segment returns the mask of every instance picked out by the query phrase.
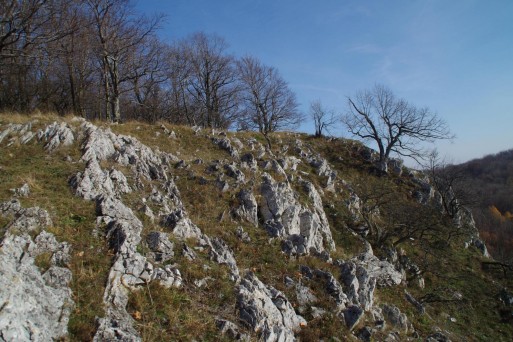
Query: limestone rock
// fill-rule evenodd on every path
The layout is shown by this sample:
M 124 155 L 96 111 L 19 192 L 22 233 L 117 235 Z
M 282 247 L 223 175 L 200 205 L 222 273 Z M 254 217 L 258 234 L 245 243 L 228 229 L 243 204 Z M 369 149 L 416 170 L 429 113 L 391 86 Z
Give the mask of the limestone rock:
M 175 211 L 170 213 L 162 219 L 162 224 L 163 226 L 170 229 L 174 235 L 181 239 L 194 238 L 198 239 L 202 237 L 201 231 L 188 217 L 184 209 L 179 209 Z
M 358 323 L 363 316 L 364 315 L 364 311 L 360 306 L 356 305 L 350 305 L 350 306 L 343 310 L 342 313 L 344 320 L 345 323 L 349 330 L 352 330 Z
M 337 175 L 336 171 L 332 169 L 327 160 L 321 157 L 308 157 L 309 164 L 315 168 L 317 175 L 324 177 L 324 186 L 327 190 L 331 191 L 335 190 L 334 186 Z
M 0 335 L 2 339 L 7 341 L 34 340 L 38 341 L 57 340 L 66 337 L 68 321 L 74 305 L 69 285 L 72 275 L 70 270 L 60 266 L 64 264 L 60 259 L 69 259 L 69 255 L 65 257 L 56 256 L 57 252 L 62 252 L 70 245 L 63 243 L 59 243 L 52 234 L 42 230 L 34 242 L 28 233 L 40 230 L 48 225 L 49 216 L 47 212 L 39 208 L 31 208 L 23 209 L 17 200 L 0 204 L 0 213 L 4 216 L 12 218 L 13 222 L 7 225 L 7 229 L 0 246 L 0 301 L 2 305 L 0 319 Z M 42 253 L 52 253 L 50 269 L 43 274 L 35 264 L 35 257 Z
M 475 240 L 474 238 L 473 244 L 481 253 L 484 257 L 490 257 L 490 255 L 488 251 L 485 243 L 480 239 L 476 238 Z
M 265 174 L 261 189 L 261 193 L 263 198 L 260 209 L 263 219 L 266 223 L 266 229 L 270 232 L 271 236 L 279 236 L 285 238 L 284 250 L 291 254 L 298 254 L 319 253 L 325 250 L 330 251 L 335 248 L 329 224 L 322 205 L 322 201 L 314 186 L 309 182 L 303 182 L 303 186 L 312 204 L 310 208 L 303 206 L 296 198 L 293 190 L 287 182 L 275 182 L 269 175 Z
M 13 214 L 14 218 L 12 222 L 8 224 L 8 229 L 12 231 L 18 231 L 16 232 L 26 233 L 39 230 L 50 226 L 53 224 L 51 219 L 47 211 L 40 208 L 39 207 L 23 208 L 22 209 L 18 202 L 9 201 L 5 205 L 2 211 L 8 214 Z
M 184 243 L 182 249 L 182 255 L 187 259 L 191 261 L 196 259 L 197 257 L 197 256 L 193 249 L 189 247 Z
M 297 283 L 295 289 L 297 301 L 299 305 L 302 310 L 306 309 L 306 306 L 311 304 L 317 302 L 317 298 L 314 294 L 311 289 L 304 285 L 300 283 Z
M 0 318 L 0 336 L 7 341 L 36 340 L 43 341 L 64 338 L 67 334 L 67 326 L 73 306 L 73 302 L 68 284 L 71 279 L 71 274 L 69 270 L 52 268 L 43 276 L 34 264 L 34 259 L 26 252 L 26 248 L 33 243 L 28 235 L 19 236 L 15 235 L 10 235 L 3 239 L 0 249 L 0 289 L 0 302 L 3 303 Z
M 111 129 L 103 130 L 88 122 L 84 122 L 81 126 L 81 128 L 85 137 L 82 146 L 83 154 L 81 158 L 81 161 L 87 162 L 95 158 L 98 161 L 105 160 L 114 155 L 116 150 L 114 146 L 113 140 L 115 140 L 115 135 L 109 130 Z
M 250 337 L 248 335 L 241 333 L 239 327 L 234 323 L 225 319 L 217 318 L 216 321 L 216 325 L 219 330 L 221 334 L 233 340 L 242 341 L 250 341 Z
M 223 166 L 228 176 L 233 178 L 239 183 L 244 183 L 245 181 L 245 177 L 244 173 L 237 169 L 235 165 L 231 164 L 227 164 Z
M 174 244 L 170 241 L 168 236 L 166 233 L 156 232 L 150 232 L 146 237 L 146 243 L 151 252 L 147 253 L 147 257 L 157 262 L 165 262 L 173 258 L 174 254 L 173 250 Z
M 34 239 L 34 243 L 29 248 L 29 253 L 34 257 L 43 253 L 48 252 L 52 252 L 51 263 L 56 266 L 65 266 L 69 264 L 71 260 L 71 247 L 69 243 L 65 242 L 58 242 L 54 235 L 44 230 Z
M 366 269 L 362 266 L 352 261 L 349 261 L 340 263 L 341 277 L 344 287 L 345 292 L 350 302 L 363 308 L 363 310 L 368 311 L 373 306 L 374 300 L 374 292 L 376 285 L 376 278 L 370 276 Z
M 232 211 L 233 215 L 237 218 L 247 221 L 258 227 L 258 207 L 257 202 L 254 195 L 252 191 L 247 189 L 243 189 L 237 194 L 237 198 L 239 201 L 240 205 Z
M 18 199 L 11 199 L 11 200 L 4 202 L 0 203 L 0 214 L 5 217 L 14 217 L 15 214 L 21 210 L 21 204 Z
M 242 241 L 242 242 L 249 243 L 251 242 L 251 238 L 247 232 L 240 226 L 236 229 L 236 234 L 238 239 Z
M 7 124 L 7 127 L 0 131 L 0 143 L 8 136 L 12 134 L 22 135 L 31 130 L 32 126 L 32 123 L 28 122 L 30 123 L 24 124 L 15 124 L 11 123 Z
M 60 146 L 69 146 L 73 144 L 75 140 L 72 128 L 64 122 L 58 123 L 59 122 L 54 122 L 46 127 L 38 139 L 46 141 L 44 148 L 50 153 L 56 150 Z
M 242 168 L 246 168 L 251 170 L 256 171 L 258 166 L 257 162 L 253 154 L 251 153 L 245 153 L 241 158 L 241 166 Z
M 358 264 L 364 267 L 369 276 L 376 279 L 376 284 L 380 287 L 387 287 L 399 285 L 403 281 L 403 276 L 400 272 L 395 269 L 394 265 L 385 260 L 381 260 L 374 256 L 372 250 L 368 244 L 368 248 L 366 252 L 361 254 L 354 259 L 353 260 Z
M 28 197 L 30 193 L 30 188 L 28 184 L 26 183 L 25 183 L 19 188 L 11 189 L 11 191 L 15 197 Z
M 266 341 L 295 341 L 294 332 L 299 331 L 300 327 L 306 325 L 306 321 L 300 316 L 295 313 L 293 307 L 284 295 L 272 287 L 265 286 L 254 274 L 249 273 L 242 279 L 238 290 L 237 307 L 239 311 L 240 319 L 252 329 L 260 334 L 261 338 Z
M 170 288 L 172 287 L 179 288 L 183 285 L 183 280 L 179 269 L 175 266 L 167 265 L 163 268 L 155 268 L 152 275 L 152 280 L 158 280 L 160 284 L 166 288 Z
M 75 195 L 79 196 L 87 200 L 94 200 L 98 195 L 117 196 L 122 194 L 131 192 L 131 189 L 124 174 L 114 169 L 107 171 L 103 170 L 96 159 L 92 159 L 87 162 L 86 168 L 83 172 L 79 172 L 69 180 L 70 186 L 73 188 Z
M 237 158 L 239 156 L 238 152 L 236 148 L 232 146 L 230 139 L 226 137 L 220 139 L 218 138 L 212 138 L 212 142 L 218 146 L 220 148 L 228 152 L 232 157 Z
M 337 307 L 343 309 L 349 301 L 349 299 L 345 293 L 340 283 L 336 279 L 330 272 L 317 269 L 314 273 L 317 278 L 323 279 L 326 283 L 326 291 L 335 301 Z
M 395 328 L 399 329 L 405 333 L 408 333 L 409 324 L 407 316 L 400 311 L 395 305 L 384 304 L 382 307 L 384 316 L 386 321 Z
M 293 156 L 288 156 L 288 155 L 283 158 L 279 159 L 278 158 L 278 163 L 282 166 L 283 170 L 287 171 L 288 170 L 292 171 L 296 171 L 298 166 L 301 162 L 301 159 L 297 158 Z
M 216 238 L 209 239 L 211 248 L 210 253 L 210 258 L 220 264 L 226 264 L 230 270 L 231 274 L 231 281 L 237 281 L 240 279 L 239 270 L 237 266 L 236 261 L 231 250 L 223 240 L 219 238 L 215 237 Z
M 136 290 L 138 286 L 148 283 L 153 277 L 153 266 L 142 256 L 135 251 L 141 239 L 142 224 L 137 218 L 130 208 L 126 207 L 119 199 L 106 196 L 99 196 L 96 201 L 97 213 L 107 223 L 106 236 L 110 245 L 116 252 L 114 262 L 110 270 L 103 300 L 105 305 L 105 317 L 98 319 L 98 329 L 93 340 L 98 341 L 117 339 L 129 341 L 140 341 L 139 335 L 133 326 L 133 319 L 126 310 L 128 302 L 129 289 Z
M 362 328 L 358 330 L 358 331 L 356 334 L 357 338 L 361 341 L 366 342 L 371 342 L 371 339 L 373 331 L 370 327 L 365 326 L 365 327 Z

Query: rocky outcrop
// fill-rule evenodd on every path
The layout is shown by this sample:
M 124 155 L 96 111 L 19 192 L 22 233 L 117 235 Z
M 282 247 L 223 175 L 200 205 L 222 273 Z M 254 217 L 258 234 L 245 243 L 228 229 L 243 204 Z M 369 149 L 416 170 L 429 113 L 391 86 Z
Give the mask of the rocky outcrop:
M 244 220 L 253 224 L 254 226 L 258 226 L 258 207 L 257 202 L 251 190 L 242 189 L 237 195 L 237 199 L 239 200 L 239 206 L 235 208 L 232 212 L 235 217 L 239 219 Z
M 306 326 L 306 321 L 300 316 L 296 314 L 291 304 L 287 299 L 284 294 L 272 287 L 264 285 L 253 273 L 248 273 L 242 280 L 239 286 L 238 292 L 237 305 L 241 321 L 243 322 L 254 331 L 259 333 L 261 339 L 268 342 L 279 341 L 295 341 L 294 333 L 300 330 L 302 326 Z
M 352 259 L 352 261 L 358 265 L 362 266 L 366 271 L 370 277 L 376 279 L 376 284 L 380 287 L 384 287 L 397 286 L 404 280 L 401 272 L 397 271 L 393 264 L 385 260 L 381 260 L 376 257 L 373 253 L 372 249 L 368 243 L 367 245 L 367 250 L 363 253 Z
M 225 319 L 217 318 L 216 321 L 216 325 L 219 330 L 221 334 L 227 337 L 232 340 L 241 341 L 250 341 L 250 337 L 248 335 L 244 334 L 241 332 L 239 327 L 234 323 Z
M 382 308 L 385 319 L 389 324 L 395 328 L 400 330 L 402 332 L 407 333 L 410 326 L 407 316 L 403 313 L 394 305 L 384 304 Z
M 235 258 L 232 251 L 225 242 L 221 239 L 216 237 L 211 239 L 205 236 L 204 235 L 203 239 L 210 247 L 210 254 L 211 258 L 219 264 L 227 265 L 230 270 L 230 279 L 233 281 L 238 282 L 240 278 L 239 271 Z
M 57 242 L 54 236 L 43 229 L 51 224 L 46 212 L 38 208 L 32 208 L 22 209 L 16 201 L 0 204 L 0 215 L 14 218 L 2 239 L 0 250 L 0 296 L 1 309 L 0 322 L 0 336 L 3 341 L 37 341 L 58 340 L 66 337 L 68 330 L 68 321 L 74 306 L 71 290 L 69 284 L 72 278 L 71 271 L 65 267 L 70 259 L 69 253 L 70 249 L 69 244 Z M 50 253 L 50 267 L 45 271 L 37 267 L 36 258 L 43 253 Z M 34 232 L 42 230 L 33 241 L 29 232 Z M 37 215 L 27 215 L 27 213 L 37 213 Z
M 280 237 L 284 238 L 283 249 L 286 253 L 299 255 L 312 253 L 319 254 L 324 251 L 330 251 L 334 249 L 335 245 L 333 241 L 329 224 L 324 211 L 321 198 L 312 183 L 305 181 L 302 182 L 302 186 L 307 194 L 310 205 L 308 206 L 302 205 L 296 197 L 295 193 L 287 182 L 275 182 L 269 174 L 264 174 L 263 181 L 261 186 L 262 202 L 260 207 L 260 211 L 269 235 L 273 237 Z
M 25 144 L 32 140 L 36 134 L 32 132 L 32 125 L 37 121 L 33 121 L 23 124 L 18 124 L 10 123 L 5 126 L 0 132 L 0 143 L 2 143 L 4 139 L 10 136 L 11 137 L 8 142 L 6 146 L 12 146 L 17 140 L 21 144 Z
M 140 341 L 139 334 L 133 326 L 134 321 L 125 308 L 128 303 L 129 289 L 135 289 L 139 285 L 148 283 L 152 277 L 153 267 L 135 250 L 141 239 L 142 223 L 138 220 L 130 209 L 117 199 L 110 197 L 98 197 L 97 202 L 97 213 L 103 222 L 107 222 L 106 235 L 110 245 L 116 252 L 115 260 L 110 270 L 103 299 L 105 307 L 105 316 L 97 321 L 99 326 L 94 338 L 95 341 L 113 340 L 118 339 Z
M 174 245 L 169 239 L 168 235 L 166 233 L 156 232 L 150 232 L 146 237 L 146 244 L 151 251 L 145 255 L 156 262 L 164 262 L 168 261 L 172 259 L 174 255 L 173 249 Z
M 335 181 L 337 176 L 337 172 L 332 169 L 327 160 L 319 156 L 313 156 L 311 157 L 307 157 L 309 164 L 315 168 L 317 175 L 323 177 L 324 181 L 323 185 L 326 190 L 331 191 L 335 191 Z
M 399 285 L 403 279 L 403 275 L 394 268 L 394 266 L 387 261 L 381 260 L 374 256 L 371 247 L 367 243 L 365 252 L 350 260 L 346 261 L 337 260 L 336 264 L 340 266 L 342 283 L 344 284 L 344 291 L 347 295 L 350 302 L 360 306 L 366 311 L 370 310 L 374 304 L 374 293 L 376 285 L 382 287 Z
M 51 153 L 61 146 L 69 146 L 73 144 L 75 140 L 74 134 L 72 129 L 69 125 L 64 122 L 58 123 L 59 122 L 54 122 L 49 125 L 43 130 L 38 132 L 38 139 L 46 142 L 44 146 L 45 150 Z
M 30 189 L 28 184 L 26 183 L 19 188 L 10 189 L 10 190 L 13 194 L 14 197 L 28 197 L 30 194 Z
M 374 303 L 374 292 L 376 285 L 376 278 L 371 277 L 368 272 L 363 266 L 352 261 L 347 261 L 340 264 L 342 282 L 344 285 L 344 290 L 350 302 L 361 307 L 362 309 L 366 311 L 370 310 Z
M 22 208 L 20 202 L 14 199 L 10 201 L 0 204 L 0 212 L 4 216 L 12 216 L 12 221 L 7 226 L 7 231 L 14 233 L 28 233 L 39 230 L 43 227 L 47 227 L 52 225 L 52 221 L 47 211 L 38 207 Z
M 132 191 L 124 174 L 114 169 L 109 170 L 111 171 L 103 170 L 97 160 L 98 159 L 94 159 L 89 160 L 84 171 L 77 174 L 70 178 L 70 186 L 73 188 L 75 195 L 79 196 L 87 200 L 94 200 L 97 196 L 102 195 L 113 196 L 117 197 L 124 193 L 128 193 Z
M 237 158 L 238 158 L 239 154 L 237 149 L 233 146 L 229 138 L 225 137 L 221 138 L 212 138 L 212 142 L 220 148 L 228 152 L 232 157 Z

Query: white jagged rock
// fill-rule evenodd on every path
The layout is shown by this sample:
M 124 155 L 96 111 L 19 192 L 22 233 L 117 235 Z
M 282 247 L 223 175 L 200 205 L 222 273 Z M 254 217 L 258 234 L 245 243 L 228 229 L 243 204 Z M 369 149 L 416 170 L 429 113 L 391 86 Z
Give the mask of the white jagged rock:
M 76 195 L 88 200 L 94 200 L 98 195 L 118 196 L 124 193 L 129 193 L 132 191 L 124 174 L 117 170 L 113 169 L 109 171 L 103 170 L 96 159 L 92 159 L 87 162 L 86 168 L 83 172 L 79 172 L 70 179 L 70 184 Z
M 387 261 L 378 259 L 373 253 L 372 249 L 368 243 L 367 246 L 367 250 L 363 253 L 352 259 L 355 263 L 365 268 L 365 269 L 369 276 L 376 279 L 376 284 L 381 287 L 398 286 L 403 280 L 403 274 L 397 270 L 394 265 Z
M 262 340 L 270 342 L 279 341 L 295 341 L 294 333 L 299 331 L 301 327 L 306 325 L 304 318 L 296 314 L 291 304 L 287 299 L 284 294 L 272 287 L 264 285 L 253 273 L 248 273 L 242 280 L 239 286 L 237 302 L 240 319 L 254 331 L 259 333 Z
M 0 316 L 0 335 L 6 341 L 26 341 L 31 340 L 40 341 L 57 340 L 66 336 L 69 317 L 73 308 L 72 293 L 68 286 L 71 279 L 71 273 L 68 269 L 52 267 L 43 274 L 34 263 L 34 258 L 25 250 L 33 244 L 29 235 L 16 236 L 10 235 L 5 237 L 0 248 L 0 289 L 0 301 L 2 305 L 2 312 Z
M 218 263 L 227 265 L 231 272 L 230 277 L 232 281 L 239 282 L 240 278 L 239 270 L 233 253 L 226 243 L 221 239 L 216 237 L 211 239 L 204 237 L 204 239 L 208 241 L 211 248 L 210 255 L 212 259 Z
M 255 226 L 258 226 L 258 205 L 255 197 L 250 190 L 243 189 L 237 194 L 237 198 L 241 204 L 233 210 L 233 215 L 237 218 L 244 220 L 251 223 Z
M 295 193 L 287 182 L 275 182 L 268 174 L 264 174 L 264 179 L 261 188 L 262 199 L 260 210 L 263 219 L 266 225 L 266 228 L 271 236 L 280 237 L 284 237 L 284 251 L 290 254 L 306 254 L 310 253 L 319 254 L 325 251 L 332 251 L 335 247 L 330 228 L 322 203 L 320 196 L 312 183 L 305 181 L 302 184 L 312 204 L 308 207 L 301 204 L 296 197 Z
M 16 198 L 17 197 L 28 197 L 30 194 L 30 188 L 28 184 L 26 183 L 24 183 L 20 188 L 10 189 L 10 190 Z
M 146 237 L 146 244 L 151 252 L 147 252 L 147 257 L 157 262 L 165 262 L 173 258 L 174 254 L 173 250 L 175 245 L 170 241 L 167 233 L 155 232 L 150 232 Z
M 69 146 L 73 144 L 75 140 L 73 130 L 67 123 L 63 122 L 59 123 L 58 122 L 54 122 L 47 126 L 43 132 L 39 134 L 39 139 L 47 142 L 44 147 L 46 151 L 51 152 L 55 151 L 58 147 L 63 146 Z
M 111 247 L 116 251 L 116 256 L 110 271 L 103 299 L 105 306 L 105 317 L 98 319 L 98 329 L 94 337 L 94 341 L 116 340 L 137 341 L 142 340 L 134 327 L 134 320 L 127 311 L 127 307 L 130 289 L 136 290 L 138 285 L 143 285 L 149 282 L 153 275 L 153 266 L 135 250 L 141 239 L 142 224 L 133 213 L 131 209 L 125 206 L 120 200 L 110 197 L 99 196 L 97 200 L 97 214 L 101 217 L 105 215 L 110 222 L 107 227 L 106 235 Z
M 0 214 L 7 217 L 11 217 L 14 221 L 8 225 L 0 247 L 0 303 L 2 303 L 0 319 L 0 337 L 6 341 L 38 341 L 57 340 L 65 338 L 68 332 L 68 321 L 74 306 L 72 298 L 72 292 L 68 285 L 71 281 L 72 275 L 69 269 L 62 267 L 69 259 L 69 245 L 65 243 L 59 243 L 52 234 L 44 230 L 36 237 L 34 242 L 28 233 L 42 229 L 48 225 L 49 216 L 45 211 L 39 208 L 32 208 L 22 209 L 18 201 L 11 201 L 0 204 Z M 35 264 L 35 258 L 42 253 L 52 253 L 51 266 L 43 275 L 40 270 Z
M 31 131 L 32 125 L 35 121 L 31 122 L 24 124 L 19 124 L 9 123 L 6 128 L 0 131 L 0 144 L 8 135 L 14 135 L 14 141 L 18 140 L 21 144 L 25 144 L 33 138 L 35 134 Z

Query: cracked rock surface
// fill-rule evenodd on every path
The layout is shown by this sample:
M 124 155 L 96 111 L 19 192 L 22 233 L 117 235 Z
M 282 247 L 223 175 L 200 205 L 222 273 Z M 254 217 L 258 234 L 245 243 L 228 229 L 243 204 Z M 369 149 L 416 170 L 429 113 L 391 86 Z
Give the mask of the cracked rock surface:
M 0 338 L 4 341 L 44 341 L 61 339 L 67 335 L 69 318 L 74 306 L 71 290 L 68 285 L 72 277 L 71 271 L 65 266 L 69 260 L 69 245 L 65 243 L 59 243 L 51 233 L 45 232 L 45 228 L 51 225 L 51 221 L 47 212 L 39 208 L 30 208 L 22 209 L 18 201 L 14 200 L 0 204 L 0 215 L 13 218 L 1 240 L 0 251 Z M 46 271 L 40 269 L 35 262 L 35 258 L 42 253 L 51 253 L 50 266 Z M 28 233 L 41 231 L 34 240 Z

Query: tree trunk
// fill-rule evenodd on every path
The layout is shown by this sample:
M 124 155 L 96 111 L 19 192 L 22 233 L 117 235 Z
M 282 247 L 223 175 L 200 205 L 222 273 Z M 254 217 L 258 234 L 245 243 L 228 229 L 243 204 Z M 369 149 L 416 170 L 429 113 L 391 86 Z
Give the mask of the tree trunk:
M 387 158 L 380 158 L 378 162 L 376 164 L 376 168 L 377 166 L 378 170 L 384 173 L 388 173 L 388 167 Z

